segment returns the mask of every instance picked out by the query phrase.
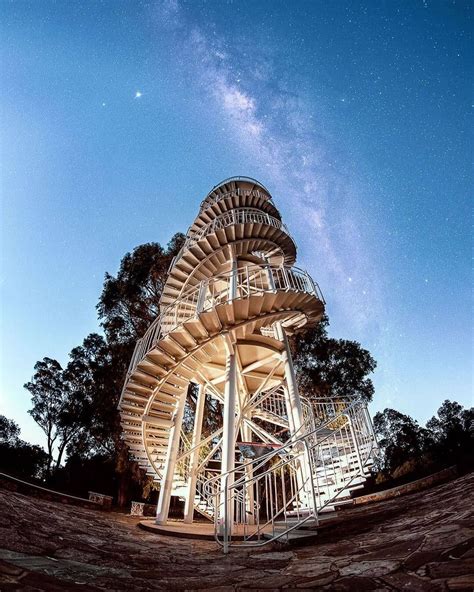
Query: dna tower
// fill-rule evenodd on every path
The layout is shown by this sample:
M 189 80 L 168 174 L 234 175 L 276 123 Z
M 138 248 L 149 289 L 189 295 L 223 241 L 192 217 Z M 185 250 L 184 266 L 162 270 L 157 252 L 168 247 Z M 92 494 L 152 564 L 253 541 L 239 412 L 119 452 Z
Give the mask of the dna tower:
M 245 177 L 232 177 L 215 186 L 202 202 L 198 214 L 188 231 L 184 245 L 171 264 L 160 302 L 160 314 L 136 345 L 119 404 L 123 436 L 134 459 L 158 482 L 160 491 L 156 519 L 157 524 L 167 523 L 171 496 L 177 496 L 184 501 L 184 524 L 190 523 L 198 513 L 214 523 L 216 540 L 227 550 L 231 544 L 261 545 L 276 539 L 283 539 L 304 525 L 317 524 L 321 514 L 350 499 L 351 491 L 362 486 L 371 465 L 376 444 L 366 404 L 354 398 L 308 400 L 299 394 L 287 336 L 318 323 L 324 312 L 324 300 L 319 288 L 306 271 L 295 267 L 296 247 L 267 189 L 258 181 Z

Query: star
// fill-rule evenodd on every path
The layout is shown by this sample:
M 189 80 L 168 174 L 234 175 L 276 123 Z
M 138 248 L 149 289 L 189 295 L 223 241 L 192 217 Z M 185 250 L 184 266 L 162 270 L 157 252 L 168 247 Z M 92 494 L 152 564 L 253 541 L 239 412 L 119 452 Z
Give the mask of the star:
M 136 91 L 135 96 L 135 97 L 133 98 L 138 99 L 142 97 L 142 93 L 140 91 Z

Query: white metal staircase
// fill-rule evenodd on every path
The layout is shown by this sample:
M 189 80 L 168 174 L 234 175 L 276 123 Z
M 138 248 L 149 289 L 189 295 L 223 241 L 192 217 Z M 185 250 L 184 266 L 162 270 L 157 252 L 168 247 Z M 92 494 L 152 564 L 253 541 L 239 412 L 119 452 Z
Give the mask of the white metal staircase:
M 377 446 L 366 404 L 359 400 L 319 400 L 316 405 L 320 422 L 317 427 L 306 424 L 303 434 L 292 438 L 280 448 L 244 465 L 241 469 L 242 476 L 224 474 L 207 482 L 207 494 L 215 497 L 215 527 L 216 539 L 226 550 L 232 545 L 262 546 L 276 540 L 287 540 L 305 528 L 317 527 L 322 513 L 333 511 L 337 506 L 351 502 L 350 493 L 362 486 L 370 472 Z M 237 539 L 233 539 L 231 530 L 222 518 L 225 514 L 223 505 L 231 505 L 233 512 L 246 516 Z M 251 514 L 243 509 L 249 496 L 257 500 L 256 510 Z M 321 421 L 321 409 L 324 408 L 325 418 Z M 304 464 L 311 470 L 305 475 Z M 306 455 L 308 463 L 301 462 Z
M 354 442 L 368 426 L 358 413 L 351 417 L 354 402 L 307 402 L 299 394 L 286 335 L 316 324 L 324 313 L 324 300 L 318 286 L 306 272 L 296 267 L 296 247 L 266 187 L 249 177 L 233 177 L 217 185 L 206 197 L 181 249 L 171 264 L 160 302 L 160 314 L 135 346 L 119 404 L 123 435 L 133 457 L 160 485 L 157 522 L 166 523 L 171 494 L 185 499 L 185 521 L 190 521 L 196 509 L 230 534 L 235 520 L 244 527 L 256 525 L 263 515 L 291 518 L 333 507 L 352 488 L 360 486 L 369 461 L 368 440 L 355 447 Z M 275 512 L 283 492 L 267 488 L 266 500 L 258 499 L 265 484 L 257 469 L 270 474 L 257 460 L 251 465 L 240 457 L 237 440 L 275 447 L 266 458 L 284 471 L 293 495 L 285 491 L 285 507 Z M 192 434 L 185 435 L 182 428 L 189 383 L 197 384 L 199 392 Z M 201 435 L 205 404 L 211 400 L 218 406 L 220 425 L 210 434 Z M 344 417 L 350 418 L 351 428 L 344 427 Z

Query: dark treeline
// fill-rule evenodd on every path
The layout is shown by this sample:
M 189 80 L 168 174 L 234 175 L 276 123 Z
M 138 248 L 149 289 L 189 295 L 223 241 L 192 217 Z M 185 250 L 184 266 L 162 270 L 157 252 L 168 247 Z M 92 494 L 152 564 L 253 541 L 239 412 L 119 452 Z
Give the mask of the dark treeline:
M 64 367 L 56 360 L 46 357 L 36 363 L 33 376 L 25 386 L 32 396 L 30 414 L 45 434 L 45 450 L 22 441 L 18 425 L 0 415 L 0 470 L 22 478 L 37 479 L 48 486 L 75 495 L 86 496 L 89 489 L 112 495 L 121 506 L 133 499 L 156 499 L 151 480 L 128 457 L 128 450 L 122 440 L 117 406 L 130 359 L 136 343 L 159 313 L 159 301 L 171 261 L 183 245 L 184 235 L 176 234 L 166 248 L 156 243 L 141 245 L 123 257 L 116 275 L 106 274 L 97 308 L 102 334 L 94 333 L 87 336 L 82 344 L 72 349 Z M 467 468 L 472 457 L 473 439 L 472 435 L 473 409 L 464 410 L 458 404 L 447 401 L 423 429 L 411 418 L 391 409 L 377 414 L 374 421 L 382 452 L 378 462 L 379 480 L 396 479 L 401 475 L 418 474 L 421 467 L 436 468 L 455 463 Z M 374 390 L 370 375 L 377 365 L 369 352 L 353 341 L 328 337 L 328 319 L 324 318 L 318 326 L 293 338 L 291 342 L 301 393 L 310 398 L 321 396 L 339 397 L 348 396 L 371 400 Z M 212 432 L 219 410 L 208 398 L 204 434 Z M 183 425 L 192 427 L 195 389 L 190 388 L 188 414 Z
M 474 462 L 474 408 L 464 409 L 459 403 L 445 400 L 438 410 L 437 415 L 428 420 L 425 427 L 420 426 L 416 420 L 393 409 L 386 409 L 374 416 L 374 426 L 381 452 L 376 464 L 377 473 L 375 483 L 385 485 L 387 481 L 401 482 L 426 475 L 454 464 L 461 473 L 472 470 Z

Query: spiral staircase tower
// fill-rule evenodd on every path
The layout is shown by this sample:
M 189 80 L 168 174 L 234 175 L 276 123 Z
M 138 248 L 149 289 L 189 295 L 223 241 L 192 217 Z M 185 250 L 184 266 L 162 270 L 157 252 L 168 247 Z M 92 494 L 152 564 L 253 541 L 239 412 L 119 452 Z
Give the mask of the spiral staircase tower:
M 371 461 L 374 438 L 365 405 L 349 400 L 310 402 L 299 396 L 287 335 L 318 323 L 324 311 L 324 300 L 318 286 L 305 271 L 295 267 L 296 247 L 267 189 L 258 181 L 245 177 L 232 177 L 215 186 L 202 202 L 199 213 L 188 231 L 184 245 L 172 261 L 160 303 L 160 314 L 136 345 L 119 404 L 124 437 L 133 457 L 160 485 L 156 523 L 166 524 L 172 494 L 185 500 L 184 522 L 191 522 L 196 511 L 215 521 L 217 538 L 224 537 L 226 546 L 239 525 L 254 529 L 242 537 L 250 543 L 279 537 L 310 518 L 314 520 L 323 508 L 333 508 L 337 500 L 362 483 Z M 281 471 L 279 491 L 266 484 L 270 464 Z M 203 434 L 203 424 L 208 413 L 214 414 L 214 430 Z M 192 412 L 188 390 L 191 383 L 199 390 Z M 194 417 L 192 429 L 184 430 L 184 414 Z M 281 526 L 269 534 L 268 521 Z

